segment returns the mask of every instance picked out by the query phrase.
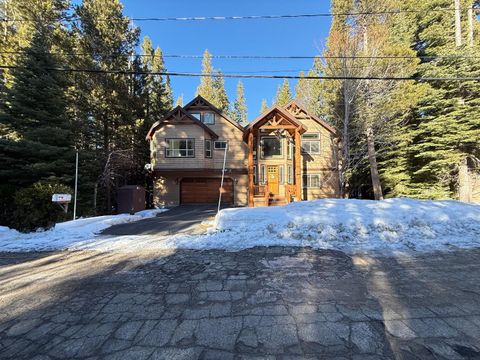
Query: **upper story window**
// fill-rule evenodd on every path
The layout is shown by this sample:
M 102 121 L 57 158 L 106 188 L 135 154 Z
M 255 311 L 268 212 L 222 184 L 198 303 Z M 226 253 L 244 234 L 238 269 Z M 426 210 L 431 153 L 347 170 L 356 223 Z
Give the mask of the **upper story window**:
M 215 114 L 212 112 L 206 112 L 205 114 L 204 112 L 201 121 L 205 124 L 215 124 Z
M 263 159 L 272 158 L 282 158 L 283 156 L 283 150 L 282 141 L 283 139 L 276 137 L 262 137 L 261 140 L 260 144 L 261 148 L 261 156 Z
M 205 124 L 210 125 L 215 124 L 215 113 L 211 112 L 206 112 L 202 113 L 198 112 L 194 112 L 189 114 L 191 115 Z
M 306 133 L 302 135 L 302 150 L 304 153 L 313 154 L 320 154 L 320 134 L 318 133 Z
M 196 119 L 201 121 L 201 113 L 190 113 L 190 115 L 191 115 L 196 118 Z
M 165 157 L 170 158 L 178 158 L 191 157 L 195 157 L 194 143 L 194 139 L 166 139 Z
M 222 150 L 226 149 L 227 145 L 227 142 L 225 141 L 215 141 L 214 144 L 214 149 L 217 150 Z
M 205 157 L 207 158 L 211 158 L 212 156 L 212 141 L 210 139 L 206 139 L 205 142 Z

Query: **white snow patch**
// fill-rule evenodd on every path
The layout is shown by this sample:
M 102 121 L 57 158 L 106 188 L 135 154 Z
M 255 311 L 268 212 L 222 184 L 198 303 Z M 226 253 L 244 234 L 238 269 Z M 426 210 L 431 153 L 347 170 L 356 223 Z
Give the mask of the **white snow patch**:
M 46 231 L 39 231 L 31 233 L 21 233 L 15 230 L 4 227 L 0 227 L 0 251 L 36 251 L 57 250 L 78 247 L 74 244 L 81 243 L 86 240 L 92 241 L 97 233 L 104 229 L 114 225 L 132 222 L 147 218 L 153 217 L 160 213 L 169 209 L 154 209 L 152 210 L 145 210 L 138 212 L 133 215 L 126 214 L 110 215 L 86 218 L 81 218 L 74 221 L 68 221 L 56 224 L 54 228 Z
M 37 234 L 19 234 L 17 238 L 5 239 L 4 230 L 0 229 L 0 250 L 42 249 L 89 249 L 103 251 L 132 252 L 153 250 L 198 249 L 225 249 L 231 251 L 236 251 L 257 246 L 309 246 L 320 249 L 337 249 L 348 253 L 363 252 L 380 252 L 386 254 L 415 251 L 425 252 L 452 249 L 480 247 L 480 205 L 463 203 L 455 201 L 433 201 L 398 198 L 379 201 L 344 199 L 328 199 L 293 203 L 283 207 L 239 208 L 222 210 L 215 219 L 215 224 L 205 235 L 189 235 L 181 234 L 170 236 L 142 235 L 134 236 L 93 236 L 98 225 L 92 225 L 93 229 L 76 234 L 72 226 L 62 232 L 61 225 L 52 231 L 57 235 L 50 237 L 43 236 L 49 232 Z M 125 221 L 106 217 L 111 221 Z M 274 267 L 279 264 L 268 264 Z

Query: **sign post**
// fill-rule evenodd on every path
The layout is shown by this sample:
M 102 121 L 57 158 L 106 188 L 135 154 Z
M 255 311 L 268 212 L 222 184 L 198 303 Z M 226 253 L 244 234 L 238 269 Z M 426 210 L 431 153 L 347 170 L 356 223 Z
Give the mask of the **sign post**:
M 78 165 L 79 157 L 78 148 L 76 151 L 76 161 L 75 176 L 75 180 L 74 199 L 74 205 L 73 216 L 73 220 L 76 220 L 76 213 L 77 197 L 78 179 Z

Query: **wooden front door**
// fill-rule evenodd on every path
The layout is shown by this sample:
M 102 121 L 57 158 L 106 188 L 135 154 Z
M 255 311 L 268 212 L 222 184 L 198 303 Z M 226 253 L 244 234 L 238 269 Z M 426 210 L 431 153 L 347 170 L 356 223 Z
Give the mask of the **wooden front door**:
M 267 169 L 267 181 L 270 194 L 271 193 L 275 195 L 279 195 L 279 181 L 278 166 L 268 166 Z

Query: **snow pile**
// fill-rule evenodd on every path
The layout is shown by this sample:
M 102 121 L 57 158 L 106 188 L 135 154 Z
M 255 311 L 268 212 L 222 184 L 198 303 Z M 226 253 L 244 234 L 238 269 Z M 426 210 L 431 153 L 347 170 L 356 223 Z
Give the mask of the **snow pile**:
M 311 246 L 317 248 L 329 248 L 347 251 L 394 250 L 412 250 L 425 251 L 446 248 L 480 246 L 480 205 L 462 203 L 455 201 L 432 201 L 397 198 L 382 201 L 330 199 L 293 203 L 283 207 L 244 209 L 225 209 L 216 217 L 216 227 L 218 231 L 205 239 L 199 241 L 209 247 L 237 249 L 260 245 L 280 245 Z
M 78 219 L 74 221 L 68 221 L 56 224 L 54 228 L 47 231 L 39 231 L 32 233 L 25 234 L 6 227 L 0 227 L 0 251 L 36 251 L 55 250 L 68 248 L 77 242 L 94 239 L 96 233 L 113 225 L 132 222 L 147 218 L 153 217 L 168 209 L 154 209 L 137 212 L 133 215 L 125 214 L 103 216 Z

